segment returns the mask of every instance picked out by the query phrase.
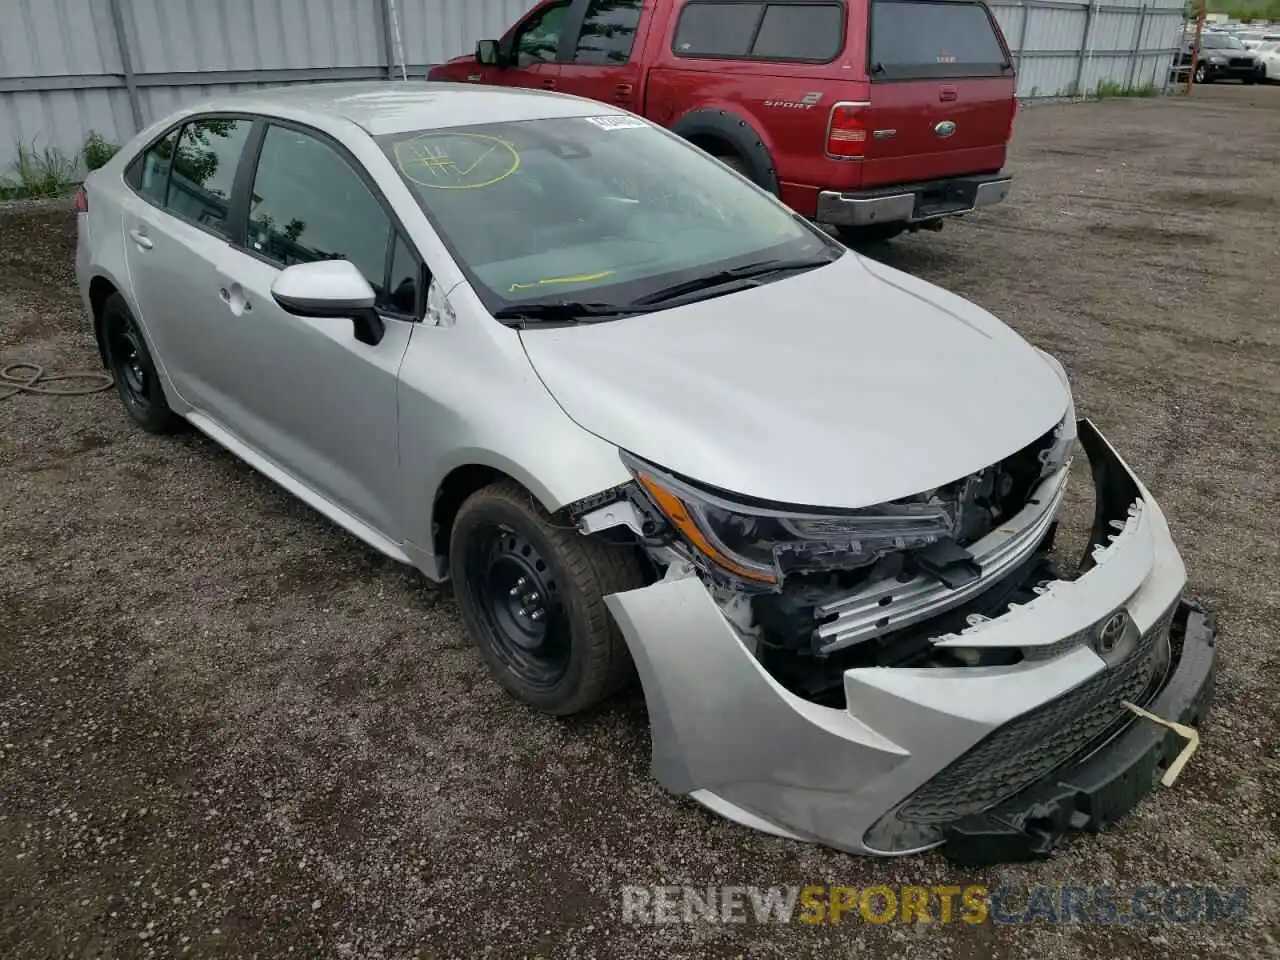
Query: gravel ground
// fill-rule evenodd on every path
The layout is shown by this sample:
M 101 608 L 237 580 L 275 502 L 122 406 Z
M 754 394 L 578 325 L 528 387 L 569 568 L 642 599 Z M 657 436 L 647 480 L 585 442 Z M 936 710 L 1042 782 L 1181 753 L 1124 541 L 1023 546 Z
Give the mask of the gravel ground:
M 1280 260 L 1280 88 L 1198 89 L 1196 99 L 1037 106 L 1020 115 L 1013 160 L 1017 192 L 1004 208 L 896 243 L 883 258 L 987 306 L 1070 368 L 1081 412 L 1096 419 L 1165 506 L 1197 593 L 1222 613 L 1220 694 L 1202 748 L 1175 789 L 1158 791 L 1109 833 L 1077 840 L 1046 864 L 960 872 L 936 856 L 877 862 L 753 834 L 666 794 L 649 778 L 647 717 L 638 694 L 568 723 L 536 716 L 501 695 L 464 639 L 450 595 L 366 549 L 193 431 L 161 440 L 131 429 L 113 393 L 67 400 L 20 396 L 0 404 L 0 955 L 11 958 L 57 956 L 554 956 L 1237 957 L 1276 951 L 1280 810 L 1276 797 L 1280 590 L 1276 585 L 1280 444 L 1280 308 L 1273 273 Z M 1136 926 L 624 926 L 620 884 L 1138 884 L 1182 882 L 1253 886 L 1248 923 Z M 33 360 L 58 371 L 94 367 L 95 353 L 73 289 L 74 223 L 65 203 L 0 211 L 0 361 Z

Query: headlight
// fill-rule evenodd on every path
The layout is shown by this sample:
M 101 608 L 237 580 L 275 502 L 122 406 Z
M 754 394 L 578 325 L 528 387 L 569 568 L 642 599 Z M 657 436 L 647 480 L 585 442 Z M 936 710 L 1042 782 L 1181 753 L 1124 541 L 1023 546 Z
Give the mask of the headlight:
M 786 574 L 810 569 L 851 568 L 867 565 L 887 553 L 924 547 L 953 534 L 955 522 L 945 506 L 927 503 L 891 504 L 863 510 L 817 513 L 737 503 L 696 487 L 652 465 L 624 454 L 623 460 L 654 503 L 695 551 L 726 572 L 763 585 L 778 585 Z
M 1212 55 L 1207 58 L 1209 63 L 1221 65 L 1225 60 L 1220 56 L 1216 55 Z

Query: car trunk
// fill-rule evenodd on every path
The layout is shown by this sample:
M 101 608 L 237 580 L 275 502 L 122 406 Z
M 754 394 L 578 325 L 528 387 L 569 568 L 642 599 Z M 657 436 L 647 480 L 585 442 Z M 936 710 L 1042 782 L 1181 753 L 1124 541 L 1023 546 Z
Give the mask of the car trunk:
M 862 182 L 864 188 L 996 171 L 1002 168 L 1016 104 L 1014 72 L 994 19 L 982 3 L 929 0 L 872 0 L 869 35 L 870 110 Z

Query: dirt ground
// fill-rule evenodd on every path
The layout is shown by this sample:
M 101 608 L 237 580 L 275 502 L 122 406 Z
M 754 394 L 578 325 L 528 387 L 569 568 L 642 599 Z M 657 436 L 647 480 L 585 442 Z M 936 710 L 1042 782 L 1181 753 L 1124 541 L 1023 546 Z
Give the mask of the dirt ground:
M 650 779 L 644 703 L 635 694 L 584 720 L 540 718 L 501 695 L 464 639 L 450 595 L 368 550 L 193 431 L 162 440 L 131 428 L 114 393 L 67 400 L 20 396 L 0 403 L 0 957 L 224 956 L 867 957 L 1245 957 L 1275 952 L 1280 888 L 1280 717 L 1278 544 L 1280 491 L 1280 88 L 1198 89 L 1196 99 L 1031 106 L 1020 115 L 1012 162 L 1017 190 L 1003 208 L 895 243 L 886 260 L 973 299 L 1061 358 L 1073 377 L 1080 412 L 1096 419 L 1165 507 L 1197 595 L 1221 611 L 1220 690 L 1201 750 L 1175 789 L 1158 791 L 1109 833 L 1077 839 L 1046 864 L 960 872 L 935 856 L 876 862 L 754 834 L 666 794 Z M 1251 884 L 1248 922 L 1156 926 L 759 925 L 625 926 L 618 893 L 621 884 L 977 884 Z M 74 219 L 65 204 L 0 211 L 0 361 L 29 360 L 59 371 L 94 367 L 95 352 L 73 288 Z

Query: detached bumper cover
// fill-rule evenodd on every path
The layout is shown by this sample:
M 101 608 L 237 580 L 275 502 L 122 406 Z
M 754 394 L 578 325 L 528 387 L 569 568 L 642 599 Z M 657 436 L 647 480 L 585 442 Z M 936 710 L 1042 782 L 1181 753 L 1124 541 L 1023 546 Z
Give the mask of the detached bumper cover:
M 1092 425 L 1082 420 L 1078 428 L 1093 468 L 1098 508 L 1091 568 L 1075 581 L 1051 583 L 1034 601 L 934 642 L 951 646 L 1018 647 L 1024 658 L 1010 667 L 854 668 L 844 673 L 847 709 L 818 706 L 781 687 L 753 657 L 696 575 L 673 570 L 658 584 L 609 597 L 607 603 L 626 638 L 644 686 L 652 730 L 652 773 L 664 787 L 756 829 L 858 853 L 901 854 L 945 844 L 949 854 L 978 861 L 984 848 L 999 860 L 1044 855 L 1068 830 L 1096 828 L 1113 818 L 1105 812 L 1094 817 L 1086 799 L 1065 800 L 1055 791 L 1064 771 L 1095 750 L 1083 769 L 1134 770 L 1127 806 L 1095 790 L 1098 809 L 1122 812 L 1151 787 L 1151 777 L 1127 761 L 1130 744 L 1164 738 L 1164 730 L 1130 716 L 1118 702 L 1135 698 L 1163 716 L 1202 714 L 1207 687 L 1184 679 L 1197 673 L 1206 648 L 1191 616 L 1179 650 L 1168 641 L 1185 585 L 1185 571 L 1159 507 Z M 1128 618 L 1130 644 L 1099 655 L 1090 644 L 1097 627 L 1119 613 Z M 1056 801 L 1055 813 L 1018 815 Z M 1112 738 L 1105 751 L 1096 751 L 1098 739 Z
M 961 177 L 845 193 L 824 191 L 819 194 L 816 221 L 839 226 L 865 226 L 889 223 L 919 223 L 967 213 L 1004 201 L 1009 191 L 1012 179 L 1006 175 L 995 174 Z

